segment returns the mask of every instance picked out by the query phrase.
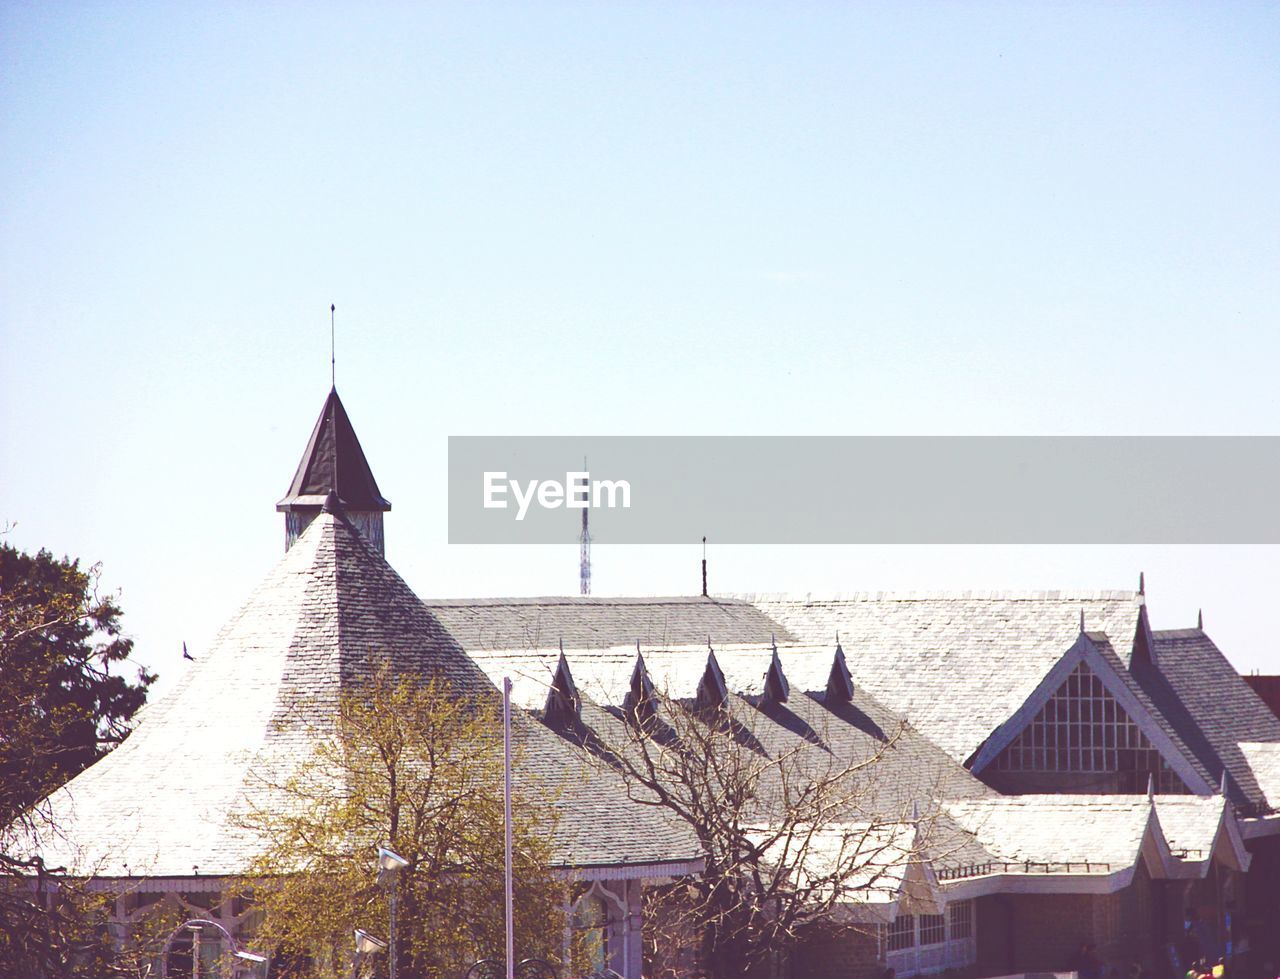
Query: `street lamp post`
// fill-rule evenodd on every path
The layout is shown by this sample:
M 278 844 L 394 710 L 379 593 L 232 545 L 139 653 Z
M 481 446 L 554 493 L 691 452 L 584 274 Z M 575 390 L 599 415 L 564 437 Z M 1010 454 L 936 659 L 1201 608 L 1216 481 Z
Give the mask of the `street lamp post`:
M 409 862 L 391 850 L 385 847 L 378 847 L 378 883 L 387 890 L 389 902 L 389 979 L 396 979 L 397 959 L 397 911 L 398 881 L 400 872 L 408 866 Z

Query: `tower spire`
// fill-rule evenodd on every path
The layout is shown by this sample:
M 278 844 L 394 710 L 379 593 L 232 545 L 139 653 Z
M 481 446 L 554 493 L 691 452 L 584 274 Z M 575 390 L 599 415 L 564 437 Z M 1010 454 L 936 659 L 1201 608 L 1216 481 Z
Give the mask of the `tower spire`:
M 286 550 L 327 505 L 332 512 L 340 509 L 379 553 L 384 550 L 383 513 L 391 509 L 391 504 L 381 495 L 349 418 L 335 390 L 330 390 L 287 493 L 275 508 L 286 515 Z

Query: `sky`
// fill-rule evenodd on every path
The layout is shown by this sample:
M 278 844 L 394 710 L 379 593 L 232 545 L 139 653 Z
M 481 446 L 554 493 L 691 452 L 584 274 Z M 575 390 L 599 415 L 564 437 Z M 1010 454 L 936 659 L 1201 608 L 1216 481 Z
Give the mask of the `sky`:
M 1275 4 L 599 3 L 8 3 L 0 5 L 0 513 L 10 544 L 102 562 L 105 587 L 119 590 L 137 661 L 161 672 L 161 691 L 180 674 L 182 641 L 198 656 L 283 550 L 283 518 L 275 513 L 329 387 L 329 304 L 337 304 L 337 384 L 386 498 L 388 559 L 422 596 L 574 593 L 577 587 L 576 529 L 570 516 L 564 547 L 459 547 L 446 542 L 445 444 L 449 435 L 698 434 L 1280 434 L 1280 60 L 1280 7 Z M 1280 547 L 715 547 L 710 551 L 712 591 L 820 593 L 888 590 L 1134 588 L 1142 570 L 1156 627 L 1191 626 L 1200 607 L 1209 632 L 1240 670 L 1280 673 L 1273 622 Z M 597 541 L 593 580 L 597 594 L 696 593 L 700 547 L 613 547 Z

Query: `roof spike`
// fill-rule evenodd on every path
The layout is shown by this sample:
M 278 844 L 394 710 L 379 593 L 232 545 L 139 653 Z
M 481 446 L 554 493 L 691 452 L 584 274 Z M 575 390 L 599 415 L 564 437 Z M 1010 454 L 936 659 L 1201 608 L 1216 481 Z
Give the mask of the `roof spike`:
M 1139 580 L 1139 584 L 1138 593 L 1141 595 L 1145 595 L 1145 573 L 1140 571 Z
M 1154 800 L 1155 790 L 1154 773 L 1149 772 L 1147 791 L 1148 800 Z
M 695 708 L 704 714 L 718 711 L 727 707 L 729 698 L 724 677 L 713 650 L 709 648 L 707 663 L 697 689 L 695 700 Z
M 703 534 L 702 541 L 702 559 L 701 563 L 702 583 L 702 597 L 708 597 L 707 566 L 707 550 L 706 552 L 707 537 Z
M 544 708 L 544 717 L 549 724 L 577 721 L 581 715 L 581 700 L 566 657 L 561 639 L 559 658 Z
M 1225 797 L 1227 794 L 1227 769 L 1224 767 L 1221 774 L 1218 790 L 1218 795 Z
M 1203 631 L 1204 627 L 1203 610 L 1198 608 L 1197 627 L 1198 630 Z
M 918 822 L 920 818 L 920 813 L 918 800 L 913 799 L 912 806 L 912 822 Z
M 1085 610 L 1082 604 L 1080 609 L 1079 618 L 1079 633 L 1084 634 L 1086 630 L 1085 623 Z
M 848 668 L 844 652 L 839 642 L 837 632 L 837 643 L 826 687 L 826 703 L 832 704 L 838 701 L 848 703 L 852 702 L 854 690 L 851 674 Z
M 766 703 L 775 704 L 785 703 L 789 697 L 789 684 L 783 671 L 775 641 L 773 642 L 771 663 L 765 676 L 764 697 Z
M 651 717 L 655 712 L 655 691 L 644 660 L 638 649 L 636 660 L 630 680 L 628 692 L 624 698 L 623 707 L 629 717 L 639 720 Z

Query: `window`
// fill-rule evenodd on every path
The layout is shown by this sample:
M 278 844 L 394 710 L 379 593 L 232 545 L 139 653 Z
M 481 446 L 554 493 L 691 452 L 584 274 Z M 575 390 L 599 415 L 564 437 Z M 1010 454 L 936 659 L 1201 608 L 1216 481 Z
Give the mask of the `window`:
M 993 767 L 1005 771 L 1071 772 L 1118 773 L 1121 777 L 1121 791 L 1145 792 L 1148 774 L 1154 777 L 1157 791 L 1187 793 L 1186 786 L 1087 666 L 1081 662 L 1026 728 L 997 757 Z
M 888 951 L 895 951 L 910 948 L 915 945 L 915 916 L 899 914 L 888 927 L 887 944 Z
M 964 939 L 972 937 L 973 931 L 973 904 L 971 900 L 952 902 L 948 907 L 947 911 L 949 919 L 950 931 L 949 938 L 954 939 Z
M 936 915 L 929 914 L 920 916 L 919 925 L 919 945 L 930 945 L 939 944 L 946 941 L 945 916 L 941 914 Z
M 590 972 L 603 972 L 608 966 L 608 916 L 605 901 L 598 894 L 588 893 L 577 904 L 574 914 L 574 925 L 585 962 Z

